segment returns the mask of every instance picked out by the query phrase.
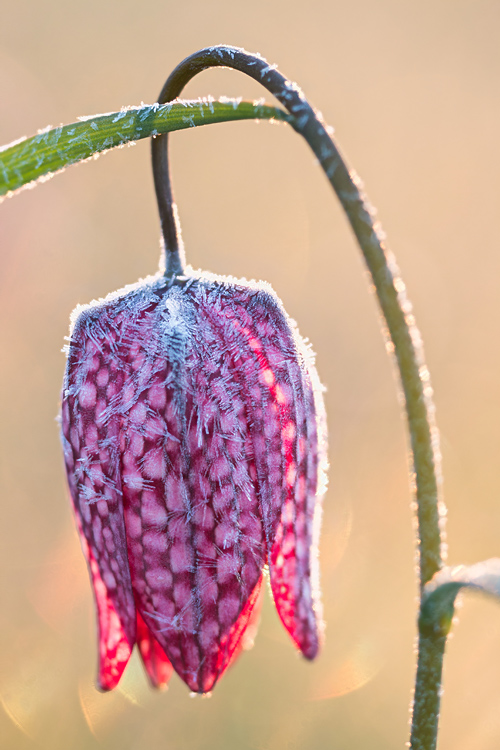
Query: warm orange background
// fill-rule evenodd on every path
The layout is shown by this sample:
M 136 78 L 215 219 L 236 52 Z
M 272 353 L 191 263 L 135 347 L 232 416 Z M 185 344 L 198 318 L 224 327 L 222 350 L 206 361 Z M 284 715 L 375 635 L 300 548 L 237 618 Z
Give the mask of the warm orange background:
M 156 270 L 159 231 L 146 143 L 105 155 L 3 203 L 0 208 L 1 462 L 0 736 L 2 749 L 141 750 L 324 750 L 396 750 L 405 744 L 414 662 L 415 611 L 414 552 L 406 463 L 407 448 L 391 364 L 385 352 L 375 301 L 369 293 L 361 258 L 335 198 L 305 144 L 285 126 L 236 122 L 172 136 L 174 179 L 189 260 L 196 267 L 270 281 L 317 350 L 319 372 L 326 386 L 331 442 L 330 490 L 326 500 L 321 561 L 328 638 L 322 656 L 312 665 L 297 658 L 268 601 L 255 647 L 224 677 L 210 700 L 189 699 L 186 687 L 175 677 L 167 694 L 150 693 L 137 662 L 131 664 L 119 692 L 103 697 L 93 689 L 96 648 L 91 595 L 65 489 L 56 421 L 64 358 L 61 351 L 71 308 Z M 2 5 L 0 29 L 0 143 L 87 115 L 154 100 L 173 65 L 196 48 L 223 41 L 261 52 L 297 82 L 336 130 L 341 146 L 362 177 L 400 263 L 426 346 L 442 433 L 451 563 L 469 563 L 500 554 L 499 252 L 500 152 L 500 5 L 492 0 L 427 0 L 409 4 L 394 0 L 212 1 L 20 0 Z M 500 739 L 500 607 L 469 595 L 450 644 L 446 667 L 441 749 L 497 750 Z M 258 85 L 233 72 L 217 71 L 198 77 L 186 94 L 263 96 Z

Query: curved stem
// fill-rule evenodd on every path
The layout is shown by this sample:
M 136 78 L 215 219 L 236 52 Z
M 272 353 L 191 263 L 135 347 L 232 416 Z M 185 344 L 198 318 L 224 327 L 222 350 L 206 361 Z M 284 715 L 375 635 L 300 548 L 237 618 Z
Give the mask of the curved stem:
M 210 67 L 229 67 L 243 72 L 261 83 L 293 116 L 293 128 L 304 137 L 315 154 L 345 210 L 370 272 L 391 341 L 389 345 L 396 355 L 406 406 L 414 470 L 412 477 L 416 493 L 420 587 L 424 585 L 442 565 L 441 514 L 439 493 L 440 471 L 440 452 L 428 371 L 425 365 L 421 339 L 393 255 L 386 250 L 382 232 L 364 195 L 357 175 L 348 168 L 320 116 L 306 100 L 301 90 L 262 58 L 234 47 L 219 46 L 200 50 L 180 63 L 168 79 L 160 95 L 160 103 L 179 96 L 183 88 L 197 73 Z M 419 705 L 432 713 L 412 731 L 412 747 L 430 750 L 435 747 L 439 706 L 439 691 L 442 655 L 439 661 L 438 677 L 434 667 L 434 651 L 427 649 L 427 644 L 421 638 L 415 697 L 415 718 L 421 715 Z M 173 259 L 167 262 L 167 268 L 182 267 L 182 248 L 177 217 L 171 191 L 168 171 L 167 138 L 165 134 L 153 142 L 153 167 L 160 214 L 167 252 Z M 433 730 L 421 737 L 423 725 L 433 726 Z

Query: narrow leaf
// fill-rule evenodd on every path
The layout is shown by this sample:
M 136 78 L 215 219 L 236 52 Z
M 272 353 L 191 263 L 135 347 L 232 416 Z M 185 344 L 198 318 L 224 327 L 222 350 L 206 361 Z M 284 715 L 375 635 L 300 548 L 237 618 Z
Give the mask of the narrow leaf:
M 112 148 L 164 133 L 196 126 L 242 119 L 274 119 L 287 121 L 291 119 L 283 110 L 258 103 L 253 103 L 223 97 L 218 102 L 210 99 L 190 100 L 178 100 L 165 105 L 156 104 L 125 108 L 118 112 L 83 118 L 78 122 L 52 129 L 48 128 L 29 138 L 24 138 L 0 148 L 0 202 L 28 184 L 32 188 L 34 181 L 47 179 L 67 166 L 100 154 Z
M 447 633 L 451 625 L 455 600 L 461 589 L 465 588 L 477 590 L 500 599 L 500 558 L 494 558 L 469 566 L 463 565 L 452 567 L 446 567 L 437 572 L 425 586 L 420 617 L 420 625 L 425 629 Z

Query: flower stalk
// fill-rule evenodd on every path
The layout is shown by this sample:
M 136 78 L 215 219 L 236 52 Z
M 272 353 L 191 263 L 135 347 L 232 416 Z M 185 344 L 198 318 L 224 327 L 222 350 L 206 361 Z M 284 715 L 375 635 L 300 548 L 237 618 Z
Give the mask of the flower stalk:
M 307 101 L 299 87 L 261 57 L 230 46 L 217 46 L 198 51 L 181 62 L 169 77 L 158 100 L 164 102 L 178 97 L 187 83 L 198 73 L 210 67 L 228 67 L 241 71 L 261 83 L 285 108 L 293 117 L 291 125 L 309 144 L 346 212 L 370 273 L 397 363 L 404 396 L 413 464 L 410 482 L 415 490 L 417 525 L 417 544 L 420 591 L 443 565 L 442 519 L 446 512 L 440 495 L 441 459 L 429 373 L 425 363 L 421 336 L 416 326 L 410 303 L 394 257 L 385 245 L 383 232 L 363 192 L 360 180 L 348 167 L 321 116 Z M 411 740 L 413 750 L 432 750 L 436 747 L 442 665 L 445 637 L 420 633 Z M 168 138 L 166 134 L 153 141 L 153 169 L 165 246 L 167 274 L 182 266 L 182 247 L 179 240 L 179 226 L 169 178 L 167 144 Z

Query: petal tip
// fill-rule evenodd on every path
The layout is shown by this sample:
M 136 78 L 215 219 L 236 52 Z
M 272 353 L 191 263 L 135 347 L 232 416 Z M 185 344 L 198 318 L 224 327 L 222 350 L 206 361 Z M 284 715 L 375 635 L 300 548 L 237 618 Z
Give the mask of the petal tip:
M 302 655 L 307 661 L 311 661 L 315 660 L 318 655 L 320 651 L 320 647 L 319 643 L 314 643 L 304 647 L 301 651 Z

